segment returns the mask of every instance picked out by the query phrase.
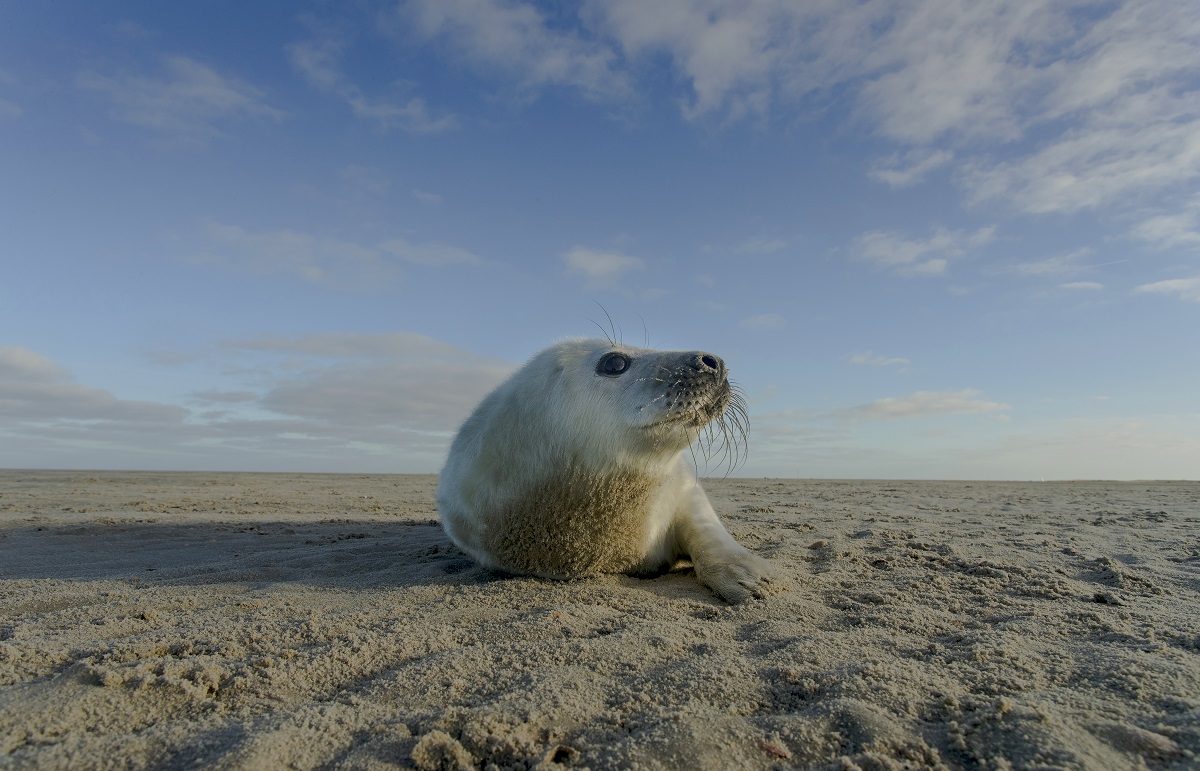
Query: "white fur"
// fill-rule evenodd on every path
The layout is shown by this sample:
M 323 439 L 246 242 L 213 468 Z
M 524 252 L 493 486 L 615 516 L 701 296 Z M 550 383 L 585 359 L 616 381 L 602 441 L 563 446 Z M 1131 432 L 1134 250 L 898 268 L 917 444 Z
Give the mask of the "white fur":
M 439 480 L 438 505 L 445 530 L 454 542 L 483 565 L 498 569 L 563 578 L 599 572 L 651 573 L 666 570 L 683 558 L 692 561 L 699 579 L 719 595 L 734 602 L 762 594 L 774 573 L 768 562 L 739 546 L 723 527 L 683 454 L 707 417 L 688 423 L 679 393 L 689 394 L 671 372 L 693 374 L 680 363 L 695 360 L 701 352 L 663 352 L 615 344 L 605 340 L 567 340 L 543 350 L 481 402 L 459 431 Z M 618 376 L 596 374 L 597 361 L 614 350 L 632 358 L 630 369 Z

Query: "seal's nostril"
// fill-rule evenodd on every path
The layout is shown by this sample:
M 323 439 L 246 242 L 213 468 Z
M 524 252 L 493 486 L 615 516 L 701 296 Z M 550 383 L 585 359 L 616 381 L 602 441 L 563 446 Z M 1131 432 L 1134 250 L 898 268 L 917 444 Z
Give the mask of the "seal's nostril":
M 719 377 L 725 375 L 725 366 L 723 360 L 719 357 L 709 353 L 697 351 L 688 354 L 688 362 L 685 366 L 699 373 L 712 373 Z

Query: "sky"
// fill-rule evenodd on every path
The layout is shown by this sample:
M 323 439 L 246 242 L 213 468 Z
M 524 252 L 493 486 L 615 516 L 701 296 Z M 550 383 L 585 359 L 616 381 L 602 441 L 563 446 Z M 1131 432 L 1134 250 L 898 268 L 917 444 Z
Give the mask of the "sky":
M 1153 1 L 969 0 L 585 0 L 579 3 L 461 0 L 161 3 L 10 0 L 0 5 L 0 467 L 436 473 L 455 431 L 479 399 L 546 344 L 610 330 L 628 343 L 719 354 L 749 402 L 749 455 L 733 476 L 956 479 L 1198 479 L 1200 468 L 1200 4 Z

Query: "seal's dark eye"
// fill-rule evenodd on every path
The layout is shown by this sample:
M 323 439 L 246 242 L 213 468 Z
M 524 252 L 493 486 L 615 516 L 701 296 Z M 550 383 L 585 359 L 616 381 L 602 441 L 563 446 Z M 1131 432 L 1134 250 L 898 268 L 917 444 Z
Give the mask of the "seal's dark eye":
M 599 360 L 596 370 L 598 374 L 608 376 L 617 376 L 625 372 L 631 366 L 631 359 L 627 356 L 621 353 L 608 353 Z

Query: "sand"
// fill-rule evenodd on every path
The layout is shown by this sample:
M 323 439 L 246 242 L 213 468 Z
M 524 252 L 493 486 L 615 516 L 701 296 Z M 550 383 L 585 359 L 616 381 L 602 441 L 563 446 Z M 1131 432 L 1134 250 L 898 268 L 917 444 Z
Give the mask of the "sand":
M 726 479 L 706 482 L 715 506 L 738 540 L 779 563 L 789 584 L 771 597 L 730 607 L 714 597 L 686 570 L 650 580 L 619 576 L 569 583 L 505 576 L 480 569 L 451 544 L 436 524 L 435 477 L 0 471 L 0 766 L 8 768 L 338 768 L 845 769 L 964 768 L 1179 769 L 1200 767 L 1200 483 L 969 483 Z

